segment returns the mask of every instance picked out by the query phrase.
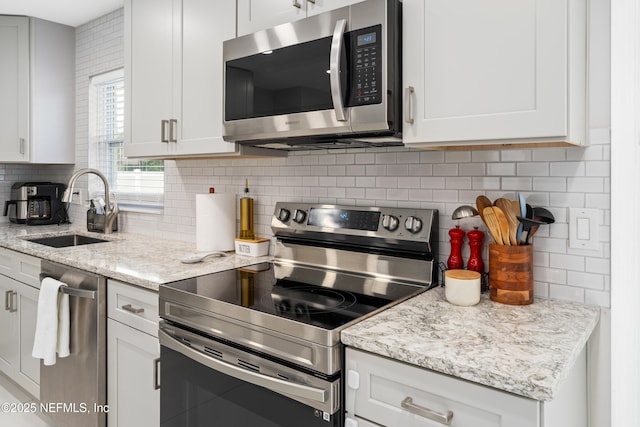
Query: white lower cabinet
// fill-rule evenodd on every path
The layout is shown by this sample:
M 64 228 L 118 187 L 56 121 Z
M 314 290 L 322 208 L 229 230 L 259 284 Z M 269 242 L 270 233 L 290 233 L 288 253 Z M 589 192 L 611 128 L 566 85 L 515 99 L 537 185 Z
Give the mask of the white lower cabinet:
M 4 276 L 0 275 L 0 290 L 5 298 L 5 307 L 0 313 L 0 322 L 3 326 L 3 331 L 0 335 L 0 370 L 34 396 L 39 398 L 39 387 L 40 367 L 39 360 L 31 357 L 37 316 L 38 289 Z
M 108 427 L 149 426 L 159 426 L 160 413 L 159 372 L 160 347 L 157 335 L 158 321 L 158 297 L 156 292 L 149 291 L 133 286 L 110 280 L 107 287 L 107 304 L 108 308 L 107 333 L 107 402 L 109 407 L 108 420 Z
M 40 361 L 31 356 L 33 345 L 37 315 L 37 306 L 39 290 L 39 278 L 40 260 L 10 250 L 0 249 L 0 292 L 4 299 L 4 309 L 0 310 L 0 324 L 2 328 L 0 335 L 0 371 L 2 372 L 35 397 L 39 399 L 40 389 Z
M 373 426 L 402 427 L 450 426 L 455 427 L 551 427 L 586 426 L 586 366 L 583 352 L 557 399 L 551 402 L 543 402 L 466 381 L 354 349 L 348 348 L 346 352 L 346 387 L 345 408 L 346 414 L 345 427 L 369 427 Z

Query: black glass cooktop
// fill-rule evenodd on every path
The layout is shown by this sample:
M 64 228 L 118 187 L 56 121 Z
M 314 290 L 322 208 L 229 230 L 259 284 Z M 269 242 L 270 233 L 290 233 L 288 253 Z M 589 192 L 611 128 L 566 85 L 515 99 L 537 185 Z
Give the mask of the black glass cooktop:
M 311 325 L 325 329 L 332 330 L 385 306 L 406 296 L 419 293 L 424 288 L 374 279 L 368 277 L 315 269 L 276 265 L 269 263 L 262 263 L 162 285 L 208 299 L 215 300 Z

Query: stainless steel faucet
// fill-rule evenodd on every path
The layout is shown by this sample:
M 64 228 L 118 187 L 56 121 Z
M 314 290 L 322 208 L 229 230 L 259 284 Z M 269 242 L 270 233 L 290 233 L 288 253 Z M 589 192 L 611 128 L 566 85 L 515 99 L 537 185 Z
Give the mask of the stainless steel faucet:
M 110 192 L 107 178 L 98 170 L 89 168 L 85 168 L 77 171 L 71 176 L 67 184 L 67 187 L 62 197 L 61 201 L 68 204 L 71 200 L 75 181 L 82 175 L 90 173 L 97 175 L 103 182 L 105 189 L 105 217 L 104 234 L 112 234 L 113 226 L 117 218 L 119 211 L 116 200 L 111 208 L 110 199 Z

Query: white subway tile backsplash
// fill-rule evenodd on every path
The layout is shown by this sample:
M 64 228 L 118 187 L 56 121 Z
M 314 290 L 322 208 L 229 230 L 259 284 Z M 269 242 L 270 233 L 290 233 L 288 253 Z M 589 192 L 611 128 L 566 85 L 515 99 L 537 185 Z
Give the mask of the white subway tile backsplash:
M 605 191 L 604 188 L 605 178 L 583 177 L 567 177 L 567 191 L 572 192 L 595 193 L 602 193 Z
M 568 176 L 572 177 L 581 176 L 585 175 L 585 164 L 582 162 L 552 162 L 550 165 L 550 176 Z
M 516 176 L 516 163 L 510 163 L 506 162 L 504 163 L 487 163 L 487 175 L 492 176 Z
M 485 176 L 486 172 L 485 163 L 464 163 L 460 165 L 458 174 L 461 176 Z
M 562 268 L 566 270 L 572 270 L 581 272 L 585 270 L 585 258 L 581 256 L 569 255 L 555 254 L 550 257 L 550 267 L 555 268 Z
M 458 176 L 458 164 L 437 164 L 433 166 L 433 174 L 437 176 Z
M 478 190 L 495 190 L 500 189 L 501 183 L 501 179 L 498 177 L 474 177 L 472 180 L 472 188 Z
M 533 177 L 540 176 L 549 176 L 549 163 L 545 162 L 535 162 L 531 163 L 517 163 L 517 172 L 518 176 L 529 176 Z
M 539 149 L 532 150 L 532 161 L 562 161 L 566 160 L 566 148 L 541 148 Z
M 501 161 L 506 162 L 526 162 L 531 161 L 532 153 L 531 155 L 531 150 L 515 149 L 511 149 L 509 150 L 505 150 L 501 151 Z
M 533 179 L 533 191 L 540 192 L 565 192 L 567 189 L 566 178 L 537 177 Z
M 585 303 L 585 289 L 577 287 L 550 284 L 550 288 L 549 295 L 550 298 Z
M 471 161 L 471 151 L 445 151 L 445 163 L 467 163 Z
M 522 192 L 523 191 L 528 191 L 532 190 L 532 177 L 503 177 L 501 180 L 502 183 L 501 188 L 503 190 L 510 190 Z
M 445 162 L 445 152 L 439 151 L 424 151 L 416 153 L 420 160 L 420 163 L 426 164 L 431 163 L 435 163 L 439 164 Z
M 610 172 L 610 161 L 591 161 L 586 163 L 586 176 L 593 176 L 610 177 L 611 173 Z

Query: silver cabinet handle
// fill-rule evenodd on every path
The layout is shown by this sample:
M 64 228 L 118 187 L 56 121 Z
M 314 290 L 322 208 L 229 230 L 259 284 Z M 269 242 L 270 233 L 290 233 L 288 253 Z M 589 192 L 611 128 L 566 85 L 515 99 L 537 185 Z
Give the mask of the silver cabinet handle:
M 406 100 L 405 104 L 407 109 L 405 112 L 405 121 L 409 124 L 414 124 L 413 110 L 412 106 L 413 102 L 414 101 L 412 101 L 415 90 L 413 86 L 409 86 L 406 90 Z
M 406 397 L 401 403 L 401 407 L 416 415 L 435 421 L 444 425 L 450 425 L 452 419 L 454 415 L 452 411 L 448 411 L 445 415 L 432 410 L 414 404 L 411 397 Z
M 300 8 L 301 8 L 301 2 L 300 4 L 297 0 L 293 0 L 293 7 Z
M 25 152 L 25 140 L 24 138 L 20 138 L 20 154 L 24 154 Z
M 10 311 L 11 309 L 11 293 L 14 291 L 9 290 L 5 292 L 5 311 Z
M 169 120 L 170 127 L 169 128 L 170 130 L 169 135 L 169 142 L 177 142 L 177 121 L 176 119 L 173 119 Z
M 153 367 L 153 386 L 154 390 L 156 390 L 160 389 L 160 365 L 161 361 L 160 358 L 156 358 L 153 362 L 154 366 Z
M 166 132 L 166 128 L 169 124 L 169 121 L 167 120 L 161 120 L 161 142 L 165 143 L 170 141 L 167 139 Z
M 306 0 L 310 3 L 315 4 L 316 2 L 316 0 Z
M 330 82 L 332 99 L 337 121 L 346 121 L 346 117 L 344 105 L 342 97 L 342 89 L 340 79 L 340 60 L 344 47 L 344 34 L 347 22 L 345 19 L 341 19 L 336 22 L 332 39 L 330 55 Z
M 17 292 L 15 291 L 10 290 L 5 292 L 5 310 L 11 312 L 16 312 L 17 310 L 17 304 L 14 305 L 14 296 L 17 296 Z
M 135 308 L 130 304 L 126 304 L 128 305 L 123 305 L 121 308 L 126 311 L 130 312 L 134 314 L 140 314 L 144 312 L 144 308 Z

